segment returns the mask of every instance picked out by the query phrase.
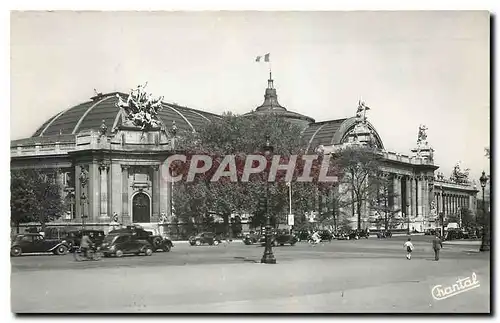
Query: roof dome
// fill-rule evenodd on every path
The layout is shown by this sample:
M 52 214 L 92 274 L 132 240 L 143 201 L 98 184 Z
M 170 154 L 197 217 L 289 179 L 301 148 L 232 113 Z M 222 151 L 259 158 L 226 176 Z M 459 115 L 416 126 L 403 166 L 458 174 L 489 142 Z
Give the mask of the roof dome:
M 57 135 L 74 135 L 83 130 L 94 129 L 98 130 L 104 121 L 108 127 L 108 133 L 121 123 L 120 113 L 120 109 L 114 105 L 118 102 L 117 94 L 125 98 L 129 95 L 121 92 L 113 92 L 105 94 L 99 94 L 91 98 L 90 100 L 63 111 L 52 117 L 40 126 L 33 135 L 32 138 L 37 137 L 45 137 Z M 158 113 L 160 120 L 167 126 L 171 125 L 174 120 L 178 130 L 195 131 L 204 124 L 221 117 L 217 115 L 173 104 L 162 102 L 162 108 Z
M 266 89 L 264 97 L 264 102 L 258 107 L 253 111 L 246 114 L 244 116 L 259 115 L 263 115 L 271 113 L 276 114 L 298 124 L 302 125 L 305 129 L 309 123 L 314 123 L 315 120 L 312 118 L 295 112 L 289 111 L 284 107 L 279 104 L 276 90 L 274 87 L 271 71 L 270 73 L 268 82 L 268 86 Z

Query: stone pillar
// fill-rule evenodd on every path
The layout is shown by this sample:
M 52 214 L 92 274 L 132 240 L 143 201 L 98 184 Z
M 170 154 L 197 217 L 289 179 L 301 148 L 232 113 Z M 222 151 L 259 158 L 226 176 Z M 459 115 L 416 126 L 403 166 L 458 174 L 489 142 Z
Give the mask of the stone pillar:
M 394 203 L 394 209 L 401 209 L 401 176 L 397 174 L 394 174 L 393 179 L 393 183 L 394 189 L 393 187 Z
M 108 175 L 109 165 L 105 164 L 101 164 L 99 165 L 100 175 L 100 198 L 101 196 L 100 203 L 100 217 L 102 220 L 106 220 L 109 218 L 108 213 Z
M 412 213 L 413 203 L 412 183 L 413 181 L 412 177 L 408 176 L 407 178 L 406 185 L 406 190 L 407 206 L 405 210 L 403 210 L 404 213 L 409 215 Z
M 81 219 L 82 212 L 81 199 L 81 185 L 79 180 L 80 174 L 80 166 L 76 164 L 75 169 L 75 215 L 76 219 Z
M 128 204 L 129 200 L 128 192 L 129 184 L 129 170 L 130 166 L 128 165 L 123 165 L 122 163 L 121 167 L 122 173 L 122 200 L 121 217 L 120 222 L 123 224 L 130 224 L 131 220 L 129 214 L 129 208 Z
M 417 217 L 421 217 L 422 213 L 422 186 L 423 182 L 422 177 L 418 177 L 416 181 L 416 187 L 417 205 L 417 209 L 415 215 Z
M 152 217 L 151 222 L 158 222 L 160 214 L 160 172 L 159 165 L 153 165 L 152 168 L 153 172 L 152 181 L 153 190 L 152 203 Z
M 422 216 L 424 219 L 428 217 L 428 213 L 429 206 L 428 208 L 429 197 L 428 182 L 428 178 L 426 177 L 423 178 L 422 187 Z
M 99 166 L 97 162 L 93 162 L 93 163 L 89 165 L 89 173 L 88 196 L 89 198 L 88 203 L 87 214 L 88 218 L 87 218 L 86 222 L 96 222 L 99 216 L 100 212 L 100 177 Z

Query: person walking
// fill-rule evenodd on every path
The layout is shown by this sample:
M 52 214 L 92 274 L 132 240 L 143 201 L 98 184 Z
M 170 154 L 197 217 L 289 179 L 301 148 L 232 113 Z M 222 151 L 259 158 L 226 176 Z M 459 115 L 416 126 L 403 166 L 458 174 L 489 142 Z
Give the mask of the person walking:
M 438 234 L 436 234 L 435 237 L 432 242 L 434 252 L 435 256 L 435 261 L 439 261 L 439 254 L 440 250 L 442 247 L 442 242 Z
M 414 247 L 411 241 L 411 238 L 407 238 L 409 239 L 404 243 L 404 247 L 405 247 L 407 251 L 407 256 L 405 257 L 409 260 L 411 260 L 411 254 L 414 248 Z

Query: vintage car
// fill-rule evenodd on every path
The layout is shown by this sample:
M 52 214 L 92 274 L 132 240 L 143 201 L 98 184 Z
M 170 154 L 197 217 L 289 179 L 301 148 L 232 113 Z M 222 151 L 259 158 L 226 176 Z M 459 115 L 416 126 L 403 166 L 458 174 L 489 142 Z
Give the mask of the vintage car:
M 220 237 L 219 237 L 215 234 L 211 232 L 203 232 L 196 235 L 197 236 L 192 236 L 189 238 L 189 242 L 191 246 L 199 246 L 204 244 L 213 245 L 217 245 L 222 242 L 221 241 Z
M 104 231 L 98 230 L 79 230 L 75 231 L 72 231 L 68 232 L 65 238 L 65 239 L 68 243 L 70 252 L 72 252 L 77 248 L 80 246 L 80 242 L 83 235 L 87 235 L 92 241 L 96 246 L 97 246 L 101 245 L 102 241 L 103 241 L 105 236 Z
M 382 230 L 384 231 L 377 232 L 377 238 L 381 239 L 384 238 L 391 238 L 392 236 L 392 232 L 389 230 Z
M 271 244 L 272 246 L 276 246 L 278 245 L 282 246 L 286 244 L 291 244 L 289 245 L 294 246 L 298 240 L 296 236 L 285 231 L 277 231 L 279 232 L 274 232 L 271 236 Z M 266 242 L 266 238 L 264 234 L 260 239 L 260 244 L 265 247 Z
M 334 236 L 330 231 L 326 230 L 320 230 L 319 233 L 321 241 L 329 241 L 329 242 L 333 240 Z
M 172 241 L 168 238 L 157 235 L 153 235 L 152 232 L 144 230 L 144 229 L 132 226 L 128 226 L 125 228 L 110 231 L 109 234 L 130 234 L 136 236 L 140 240 L 145 240 L 149 242 L 153 248 L 153 251 L 163 250 L 161 251 L 169 252 L 174 245 Z
M 137 236 L 129 233 L 109 233 L 104 239 L 102 245 L 101 243 L 100 252 L 106 257 L 112 256 L 121 257 L 126 254 L 134 254 L 136 255 L 143 254 L 147 256 L 151 256 L 153 252 L 153 246 L 146 240 L 139 239 Z
M 243 240 L 243 241 L 245 245 L 249 245 L 253 244 L 258 243 L 261 237 L 261 235 L 260 234 L 253 231 L 252 231 L 249 233 L 244 235 Z
M 69 248 L 68 244 L 65 240 L 57 239 L 45 239 L 43 235 L 35 233 L 31 233 L 29 234 L 25 234 L 17 235 L 13 241 L 11 245 L 11 249 L 10 254 L 15 257 L 27 253 L 47 253 L 51 252 L 57 255 L 63 255 L 67 253 Z

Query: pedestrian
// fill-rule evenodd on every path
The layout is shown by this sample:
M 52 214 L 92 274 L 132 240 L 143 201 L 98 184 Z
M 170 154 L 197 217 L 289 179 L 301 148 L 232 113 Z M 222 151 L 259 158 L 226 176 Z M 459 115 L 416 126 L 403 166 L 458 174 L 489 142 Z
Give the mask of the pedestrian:
M 405 247 L 407 251 L 407 255 L 406 257 L 409 261 L 411 258 L 411 254 L 414 248 L 414 247 L 411 241 L 411 238 L 407 238 L 409 239 L 404 243 L 404 247 Z
M 440 250 L 442 247 L 442 242 L 438 234 L 436 233 L 435 237 L 432 242 L 433 246 L 433 248 L 435 256 L 435 261 L 439 261 L 439 254 Z

